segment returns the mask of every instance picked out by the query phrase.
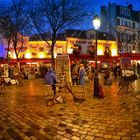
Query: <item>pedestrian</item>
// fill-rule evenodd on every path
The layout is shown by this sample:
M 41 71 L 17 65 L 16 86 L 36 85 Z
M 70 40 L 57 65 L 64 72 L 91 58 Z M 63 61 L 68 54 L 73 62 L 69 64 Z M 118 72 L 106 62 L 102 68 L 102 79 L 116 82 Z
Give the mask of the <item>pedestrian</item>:
M 75 65 L 73 69 L 72 70 L 72 81 L 73 85 L 78 85 L 78 65 Z
M 85 69 L 83 64 L 80 64 L 79 77 L 79 83 L 80 85 L 84 85 L 85 81 L 84 82 L 85 74 Z
M 117 67 L 115 66 L 113 66 L 112 70 L 113 68 L 113 71 L 114 77 L 117 78 Z
M 102 73 L 99 80 L 99 96 L 100 98 L 104 98 L 105 97 L 104 93 L 103 88 L 105 82 L 104 75 Z
M 56 84 L 55 86 L 56 82 L 56 76 L 53 70 L 53 68 L 48 68 L 48 70 L 44 78 L 46 84 L 48 85 L 52 85 L 52 89 L 54 93 L 54 97 L 55 99 L 56 91 Z
M 13 71 L 13 75 L 15 79 L 18 79 L 19 73 L 19 68 L 18 70 L 17 66 L 14 66 Z
M 117 71 L 117 75 L 118 73 L 119 79 L 122 75 L 122 72 L 121 67 L 119 63 L 117 63 L 116 69 Z
M 105 71 L 104 76 L 105 81 L 106 80 L 110 77 L 110 72 L 108 67 Z
M 140 64 L 138 62 L 137 64 L 137 73 L 139 77 L 140 75 Z

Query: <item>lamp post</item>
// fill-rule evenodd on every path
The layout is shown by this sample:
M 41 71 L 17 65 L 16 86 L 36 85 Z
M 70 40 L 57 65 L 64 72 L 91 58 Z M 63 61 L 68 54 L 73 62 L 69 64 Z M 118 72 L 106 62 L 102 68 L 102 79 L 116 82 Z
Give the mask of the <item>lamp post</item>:
M 99 94 L 99 86 L 98 71 L 98 63 L 97 62 L 98 58 L 97 53 L 97 49 L 98 41 L 97 43 L 98 34 L 98 30 L 100 27 L 101 22 L 100 21 L 99 17 L 96 15 L 95 17 L 94 15 L 93 21 L 93 25 L 96 33 L 95 44 L 95 48 L 96 46 L 95 51 L 95 66 L 96 72 L 95 70 L 94 84 L 94 96 L 97 96 L 98 98 Z

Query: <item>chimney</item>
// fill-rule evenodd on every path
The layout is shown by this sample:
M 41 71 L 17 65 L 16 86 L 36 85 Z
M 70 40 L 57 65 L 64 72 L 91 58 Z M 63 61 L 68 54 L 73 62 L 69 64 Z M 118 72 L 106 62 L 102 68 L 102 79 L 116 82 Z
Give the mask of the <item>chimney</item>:
M 128 7 L 129 8 L 132 10 L 133 9 L 133 5 L 131 4 L 129 4 Z

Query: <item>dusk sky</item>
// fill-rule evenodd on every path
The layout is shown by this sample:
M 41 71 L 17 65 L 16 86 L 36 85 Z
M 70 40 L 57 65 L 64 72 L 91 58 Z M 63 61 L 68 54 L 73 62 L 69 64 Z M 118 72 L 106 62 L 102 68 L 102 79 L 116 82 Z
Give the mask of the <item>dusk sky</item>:
M 113 2 L 118 5 L 128 6 L 129 4 L 133 4 L 133 9 L 137 11 L 140 11 L 140 0 L 87 0 L 90 4 L 88 5 L 92 5 L 89 9 L 93 10 L 91 9 L 94 8 L 95 14 L 101 15 L 100 14 L 100 6 L 107 6 L 108 4 L 108 2 L 113 3 Z M 81 27 L 84 29 L 88 29 L 86 28 L 91 29 L 93 28 L 92 22 L 91 18 L 90 20 L 88 20 L 84 23 L 86 24 Z
M 129 4 L 133 4 L 134 9 L 140 11 L 140 0 L 91 0 L 91 4 L 94 5 L 96 5 L 96 7 L 95 7 L 97 12 L 99 13 L 100 7 L 102 5 L 106 5 L 107 7 L 108 2 L 113 3 L 114 2 L 119 5 L 122 5 L 127 6 Z
M 85 2 L 89 5 L 88 9 L 91 15 L 93 14 L 93 17 L 95 13 L 96 14 L 100 15 L 100 6 L 105 6 L 103 5 L 107 6 L 108 4 L 108 2 L 113 3 L 113 2 L 117 4 L 118 5 L 122 5 L 127 6 L 129 4 L 133 4 L 133 9 L 137 11 L 140 11 L 140 0 L 83 0 L 83 2 Z M 81 29 L 92 29 L 93 27 L 92 23 L 92 19 L 85 19 L 87 20 L 83 19 L 85 20 L 84 24 L 80 26 L 78 24 L 78 27 L 76 28 Z M 12 0 L 0 0 L 0 3 L 3 2 L 6 4 L 7 3 L 11 1 Z M 33 0 L 35 1 L 37 0 Z

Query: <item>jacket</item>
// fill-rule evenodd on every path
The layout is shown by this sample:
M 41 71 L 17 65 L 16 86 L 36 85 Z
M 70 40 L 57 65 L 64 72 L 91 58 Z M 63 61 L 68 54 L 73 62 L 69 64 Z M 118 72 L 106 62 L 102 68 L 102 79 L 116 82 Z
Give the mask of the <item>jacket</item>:
M 47 85 L 51 85 L 56 84 L 56 77 L 55 73 L 54 73 L 52 68 L 50 68 L 46 74 L 44 78 L 45 82 Z

